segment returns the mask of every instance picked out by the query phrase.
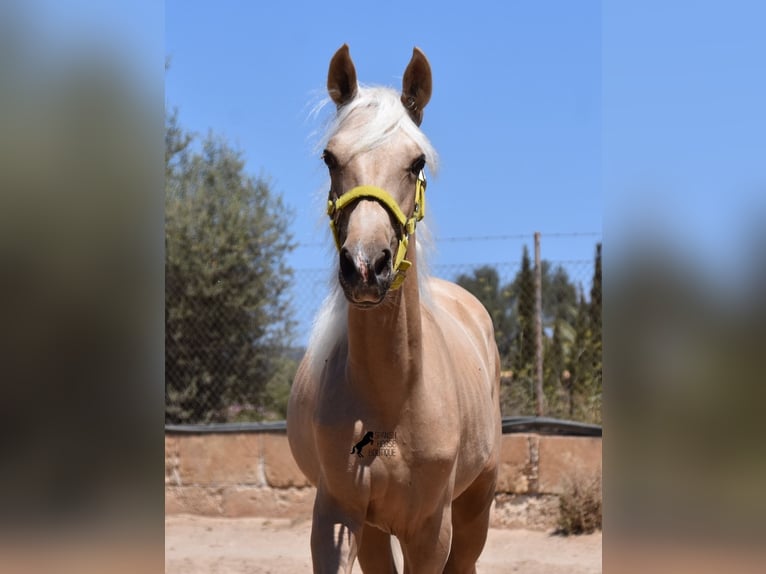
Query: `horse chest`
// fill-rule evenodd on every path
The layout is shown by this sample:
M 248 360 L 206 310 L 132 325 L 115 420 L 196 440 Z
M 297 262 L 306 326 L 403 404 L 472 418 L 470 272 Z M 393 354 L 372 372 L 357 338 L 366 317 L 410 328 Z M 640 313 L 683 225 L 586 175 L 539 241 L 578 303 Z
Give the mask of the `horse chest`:
M 423 517 L 429 515 L 441 506 L 451 490 L 454 464 L 454 460 L 439 458 L 422 457 L 417 460 L 401 458 L 394 460 L 379 459 L 369 467 L 370 488 L 367 509 L 367 521 L 387 531 L 397 532 L 412 525 Z
M 361 506 L 367 509 L 367 521 L 385 530 L 396 531 L 417 520 L 419 516 L 428 515 L 441 505 L 453 486 L 456 455 L 455 445 L 437 441 L 425 441 L 420 437 L 413 437 L 408 430 L 398 428 L 391 430 L 374 430 L 358 429 L 344 445 L 337 433 L 319 433 L 319 443 L 325 445 L 320 456 L 325 488 L 337 498 L 353 506 Z

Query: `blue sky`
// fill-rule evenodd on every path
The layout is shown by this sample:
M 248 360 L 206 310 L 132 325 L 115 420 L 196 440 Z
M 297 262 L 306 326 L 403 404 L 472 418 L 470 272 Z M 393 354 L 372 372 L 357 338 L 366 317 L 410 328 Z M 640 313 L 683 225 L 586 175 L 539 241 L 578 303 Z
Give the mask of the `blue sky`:
M 599 2 L 406 2 L 339 4 L 308 2 L 195 2 L 172 0 L 165 4 L 165 48 L 172 64 L 166 76 L 166 103 L 179 109 L 181 125 L 203 135 L 210 129 L 223 135 L 244 154 L 250 173 L 267 176 L 296 213 L 290 230 L 302 245 L 329 241 L 317 194 L 326 184 L 325 168 L 313 148 L 312 134 L 322 121 L 308 116 L 312 105 L 324 92 L 328 62 L 337 48 L 348 42 L 360 82 L 400 87 L 403 71 L 416 44 L 427 54 L 433 70 L 434 90 L 422 127 L 440 153 L 441 167 L 438 177 L 429 180 L 428 194 L 430 227 L 437 237 L 530 235 L 526 240 L 454 242 L 438 242 L 434 264 L 518 262 L 522 246 L 535 230 L 543 232 L 543 257 L 552 260 L 591 260 L 598 236 L 545 238 L 545 233 L 601 232 L 601 10 Z M 330 266 L 325 248 L 301 247 L 289 259 L 296 269 Z
M 422 127 L 441 154 L 441 174 L 428 183 L 429 218 L 436 237 L 525 236 L 507 241 L 439 242 L 435 264 L 518 262 L 521 247 L 535 230 L 543 232 L 543 257 L 553 261 L 592 260 L 596 235 L 558 237 L 553 234 L 604 230 L 605 271 L 631 263 L 620 243 L 669 252 L 702 270 L 708 278 L 746 277 L 755 256 L 766 260 L 766 75 L 764 71 L 766 3 L 755 0 L 695 1 L 564 0 L 460 3 L 432 2 L 349 3 L 157 0 L 118 2 L 31 0 L 16 5 L 37 21 L 29 38 L 44 38 L 43 47 L 66 58 L 68 47 L 97 38 L 101 45 L 125 54 L 139 80 L 165 85 L 165 103 L 179 108 L 181 124 L 201 134 L 213 129 L 241 150 L 251 173 L 267 176 L 295 213 L 290 232 L 305 245 L 329 240 L 321 205 L 315 199 L 326 183 L 325 171 L 309 136 L 321 123 L 309 117 L 310 106 L 324 90 L 328 60 L 342 43 L 349 43 L 362 82 L 398 86 L 414 44 L 424 49 L 434 71 L 434 93 Z M 295 250 L 289 261 L 297 269 L 328 267 L 331 249 L 308 247 Z M 162 71 L 166 54 L 172 60 L 169 72 Z
M 748 280 L 753 258 L 766 256 L 763 231 L 766 227 L 766 44 L 766 3 L 753 0 L 670 2 L 651 1 L 639 3 L 605 1 L 603 13 L 603 79 L 602 134 L 605 225 L 605 245 L 618 243 L 643 246 L 672 256 L 702 271 L 711 282 Z

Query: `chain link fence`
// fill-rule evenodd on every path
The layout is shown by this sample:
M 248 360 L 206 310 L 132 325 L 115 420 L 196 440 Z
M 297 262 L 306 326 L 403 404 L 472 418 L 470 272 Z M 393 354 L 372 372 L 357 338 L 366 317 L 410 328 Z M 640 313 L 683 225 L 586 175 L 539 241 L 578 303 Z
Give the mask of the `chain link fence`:
M 485 263 L 430 265 L 430 274 L 461 284 L 480 299 L 492 316 L 502 363 L 501 406 L 504 416 L 540 415 L 601 424 L 601 270 L 600 243 L 594 244 L 592 259 L 549 261 L 542 258 L 538 267 L 526 247 L 520 260 Z M 254 313 L 242 313 L 232 299 L 216 298 L 214 292 L 190 301 L 184 286 L 166 285 L 166 423 L 181 424 L 275 420 L 284 419 L 292 379 L 306 346 L 314 318 L 335 279 L 327 268 L 293 270 L 289 312 L 278 325 L 260 325 Z M 535 271 L 539 268 L 539 304 L 536 299 Z

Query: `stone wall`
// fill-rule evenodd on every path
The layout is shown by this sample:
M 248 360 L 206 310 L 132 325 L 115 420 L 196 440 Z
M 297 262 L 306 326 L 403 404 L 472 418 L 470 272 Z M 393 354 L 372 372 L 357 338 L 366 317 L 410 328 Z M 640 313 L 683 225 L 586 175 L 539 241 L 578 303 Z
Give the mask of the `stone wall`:
M 187 513 L 213 516 L 234 517 L 250 516 L 310 519 L 314 497 L 314 490 L 294 463 L 284 432 L 254 433 L 243 432 L 218 434 L 165 434 L 165 513 Z M 496 527 L 519 527 L 546 530 L 555 526 L 558 509 L 558 497 L 569 480 L 601 477 L 601 438 L 539 435 L 535 434 L 507 434 L 502 437 L 501 460 L 492 525 Z

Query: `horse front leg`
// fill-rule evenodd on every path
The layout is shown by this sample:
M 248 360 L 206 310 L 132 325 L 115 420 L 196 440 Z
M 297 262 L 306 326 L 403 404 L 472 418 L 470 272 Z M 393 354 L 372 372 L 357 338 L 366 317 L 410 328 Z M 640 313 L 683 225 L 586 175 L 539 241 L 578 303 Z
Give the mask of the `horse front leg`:
M 452 506 L 453 538 L 448 562 L 444 570 L 444 574 L 476 574 L 476 564 L 485 544 L 489 527 L 491 507 L 494 500 L 497 474 L 496 468 L 492 467 L 477 479 L 469 488 L 453 501 Z
M 371 525 L 366 524 L 363 529 L 363 534 L 358 554 L 358 561 L 364 574 L 397 574 L 397 571 L 391 545 L 391 535 Z
M 317 492 L 314 506 L 311 536 L 311 546 L 313 569 L 314 573 L 327 574 L 350 574 L 358 551 L 361 538 L 363 523 L 363 517 L 356 512 L 339 504 L 337 500 L 324 491 L 320 482 Z
M 442 574 L 450 552 L 452 536 L 451 503 L 447 502 L 442 509 L 426 519 L 418 528 L 408 532 L 404 540 L 400 539 L 402 550 L 404 556 L 405 574 Z

